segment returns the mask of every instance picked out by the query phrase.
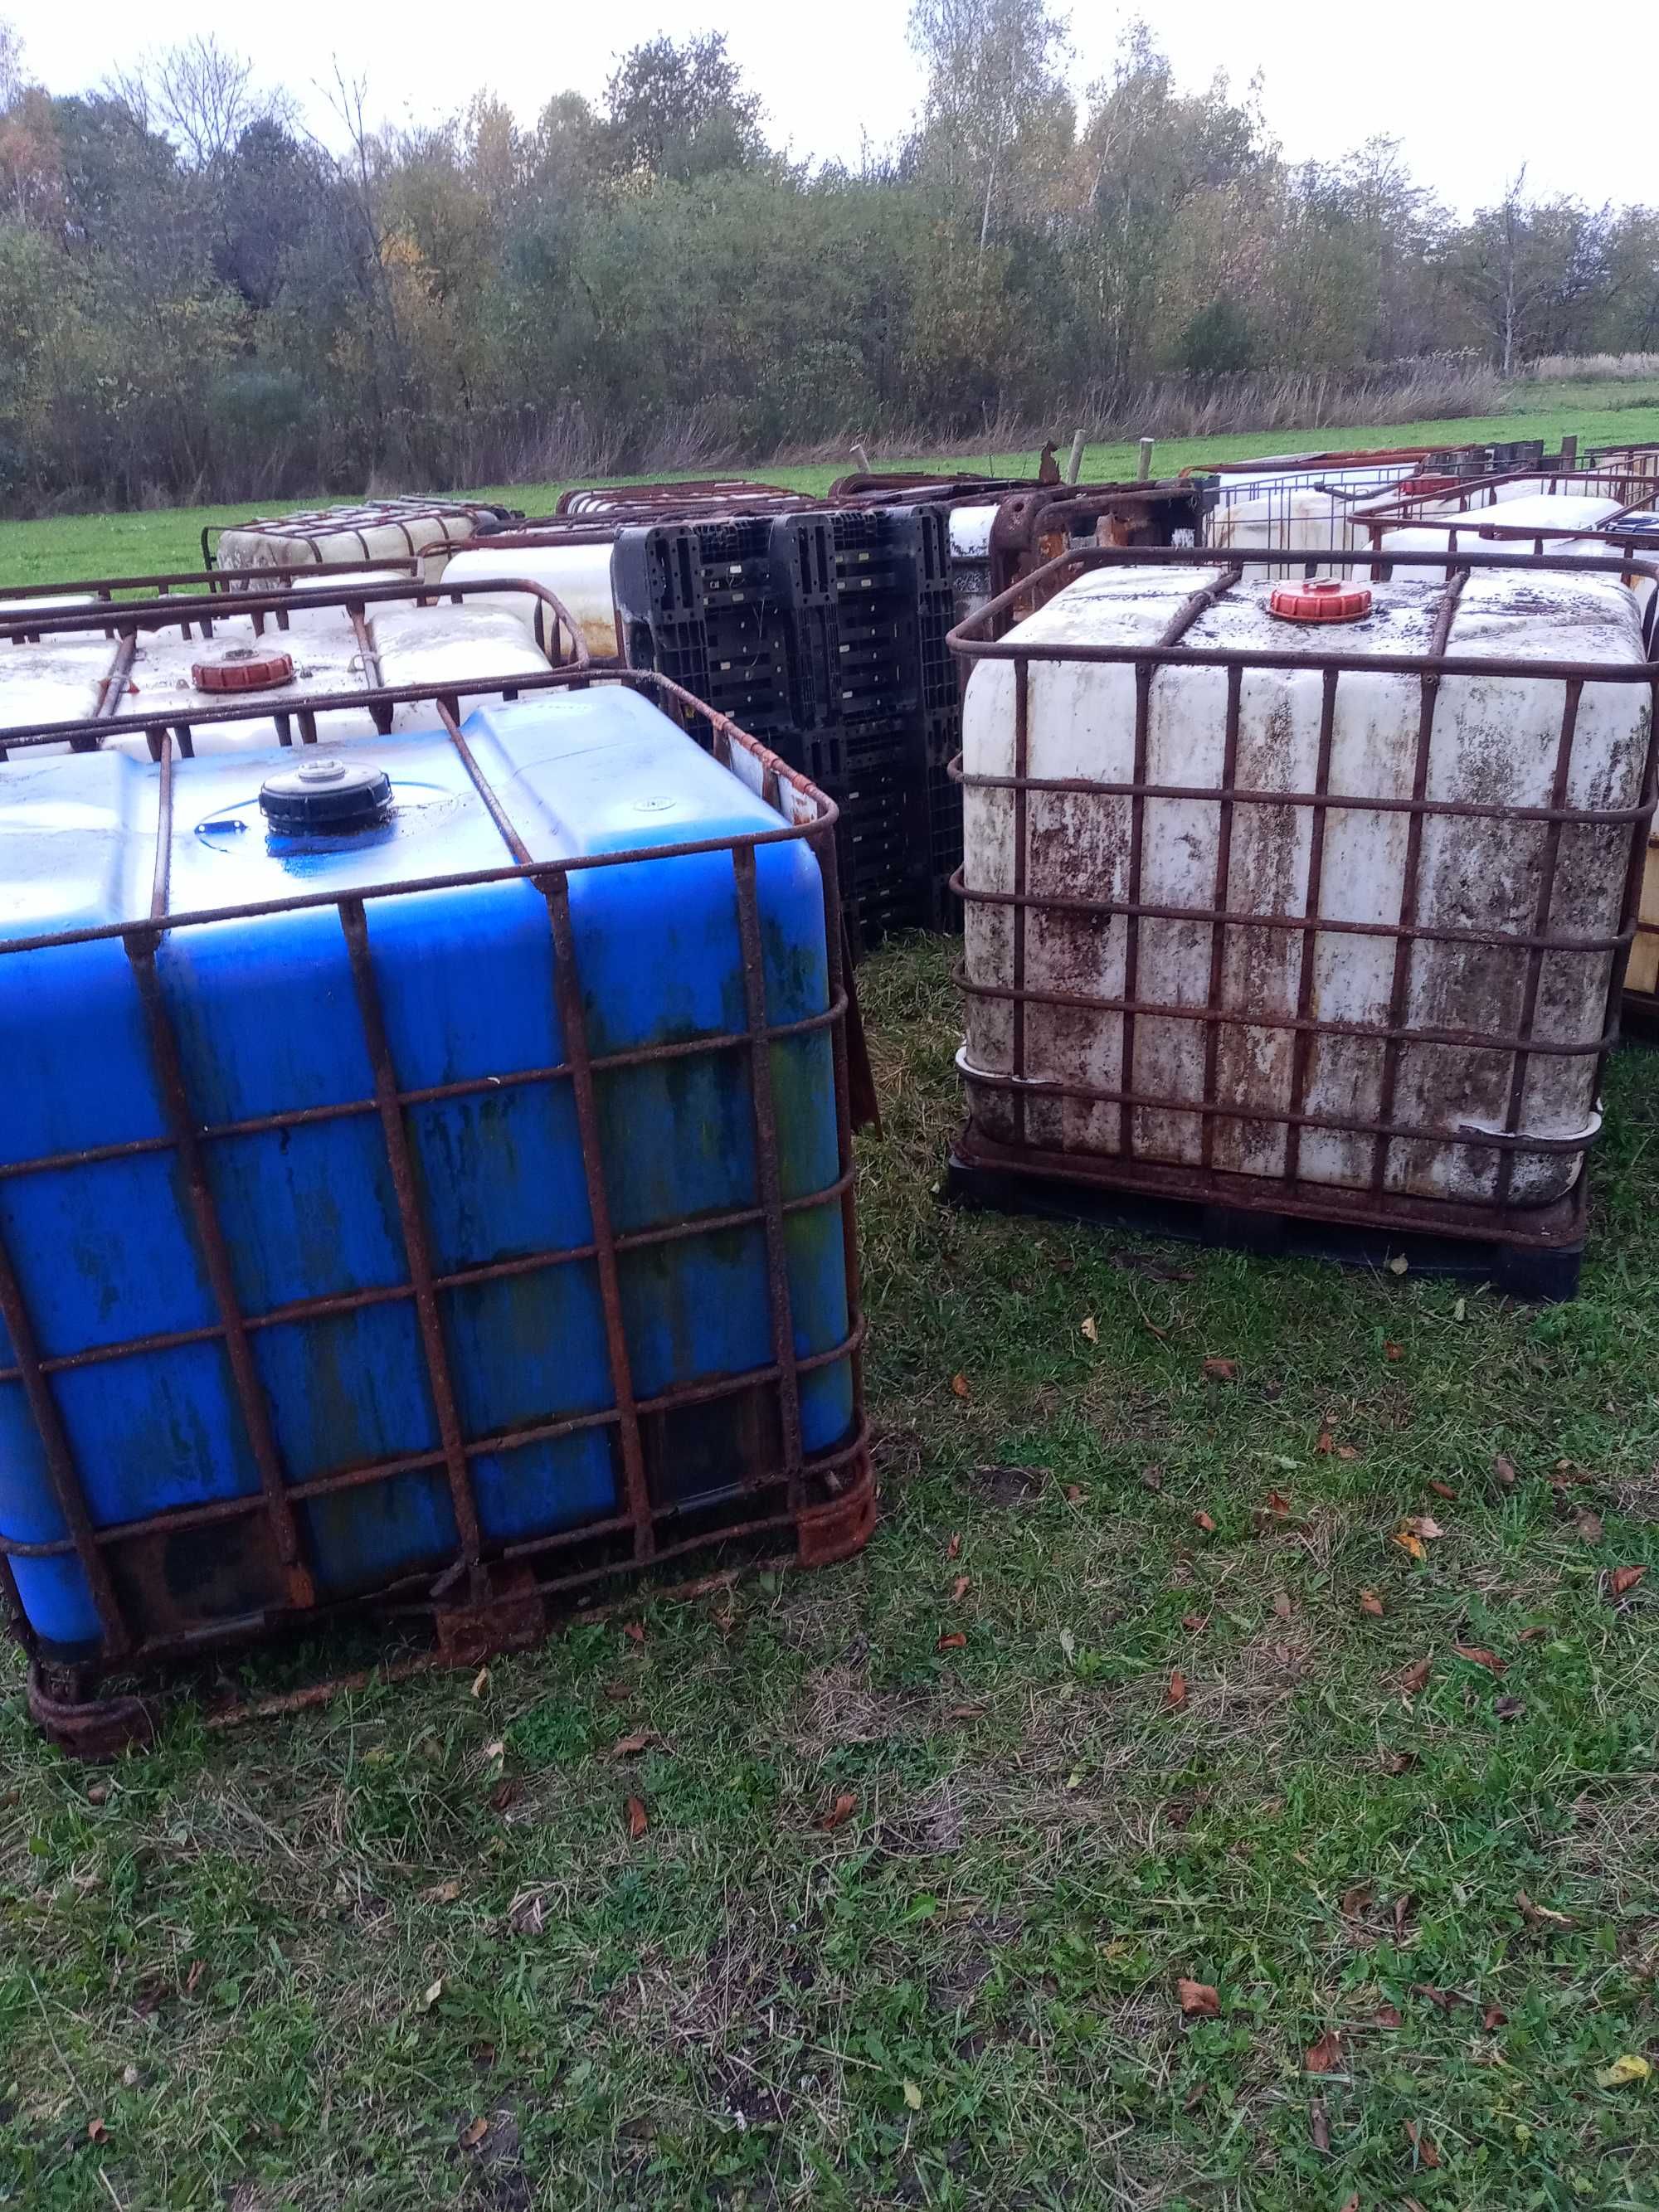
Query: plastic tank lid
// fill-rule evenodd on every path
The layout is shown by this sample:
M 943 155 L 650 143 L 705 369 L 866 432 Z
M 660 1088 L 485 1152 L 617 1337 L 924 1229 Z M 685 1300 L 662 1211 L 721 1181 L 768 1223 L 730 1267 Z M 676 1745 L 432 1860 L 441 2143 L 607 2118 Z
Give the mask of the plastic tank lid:
M 258 804 L 271 828 L 288 834 L 345 833 L 369 827 L 384 818 L 391 805 L 392 785 L 386 771 L 370 763 L 350 763 L 325 755 L 268 778 L 261 787 Z
M 1350 584 L 1333 578 L 1274 586 L 1268 602 L 1270 612 L 1281 619 L 1305 623 L 1346 622 L 1363 618 L 1371 611 L 1373 595 L 1369 586 Z

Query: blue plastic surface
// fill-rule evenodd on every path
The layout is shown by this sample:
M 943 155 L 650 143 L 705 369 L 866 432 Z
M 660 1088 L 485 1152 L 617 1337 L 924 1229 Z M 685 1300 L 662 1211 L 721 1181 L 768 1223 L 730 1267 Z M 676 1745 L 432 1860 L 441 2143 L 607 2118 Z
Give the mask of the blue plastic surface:
M 173 929 L 156 957 L 198 1127 L 373 1099 L 374 1083 L 337 909 L 329 907 Z M 510 866 L 513 859 L 447 739 L 417 735 L 352 744 L 393 777 L 392 822 L 347 838 L 270 836 L 256 794 L 293 753 L 225 754 L 175 763 L 171 913 Z M 599 686 L 474 714 L 468 740 L 535 860 L 625 850 L 778 827 L 778 817 L 635 693 Z M 213 1328 L 216 1311 L 170 1150 L 0 1179 L 0 1221 L 41 1354 L 49 1360 L 141 1336 Z M 366 902 L 369 947 L 399 1089 L 414 1091 L 562 1061 L 548 904 L 531 884 L 514 883 L 416 892 Z M 293 1303 L 407 1285 L 410 1273 L 380 1122 L 373 1110 L 302 1127 L 207 1140 L 206 1159 L 243 1314 L 256 1319 Z M 163 1107 L 129 959 L 114 940 L 0 955 L 0 1166 L 164 1133 Z M 590 1048 L 594 1055 L 745 1027 L 735 884 L 726 853 L 575 872 L 569 898 Z M 438 1275 L 592 1241 L 571 1085 L 558 1079 L 413 1106 L 404 1116 Z M 211 1340 L 57 1371 L 51 1384 L 99 1526 L 258 1489 L 223 1346 Z M 0 768 L 0 940 L 148 916 L 160 771 L 119 755 L 18 760 Z M 400 1295 L 342 1316 L 258 1326 L 250 1335 L 288 1481 L 437 1451 L 440 1437 L 411 1298 Z M 738 1210 L 758 1202 L 746 1053 L 726 1049 L 597 1076 L 606 1194 L 618 1233 Z M 493 1438 L 614 1404 L 596 1273 L 591 1259 L 443 1290 L 439 1303 L 465 1436 Z M 757 1224 L 623 1253 L 618 1263 L 635 1395 L 771 1364 L 763 1232 Z M 307 1559 L 322 1595 L 363 1592 L 447 1560 L 458 1540 L 442 1468 L 368 1481 L 297 1507 Z M 485 1538 L 506 1544 L 602 1518 L 617 1509 L 621 1466 L 613 1425 L 476 1456 L 472 1471 Z M 811 849 L 794 840 L 756 852 L 769 1018 L 803 1020 L 828 1005 L 821 883 Z M 263 1525 L 231 1521 L 162 1547 L 167 1633 L 276 1603 Z M 831 1045 L 823 1029 L 771 1048 L 785 1198 L 825 1189 L 839 1173 Z M 744 1395 L 647 1426 L 659 1495 L 720 1495 L 748 1475 L 760 1425 Z M 796 1352 L 830 1351 L 848 1326 L 840 1209 L 832 1202 L 787 1217 Z M 29 1543 L 64 1534 L 20 1382 L 0 1383 L 0 1531 Z M 19 1595 L 38 1634 L 64 1651 L 95 1648 L 99 1625 L 76 1561 L 16 1559 Z M 852 1375 L 843 1360 L 801 1378 L 805 1447 L 831 1448 L 851 1423 Z M 130 1604 L 153 1607 L 153 1578 L 129 1589 L 118 1545 L 111 1565 Z

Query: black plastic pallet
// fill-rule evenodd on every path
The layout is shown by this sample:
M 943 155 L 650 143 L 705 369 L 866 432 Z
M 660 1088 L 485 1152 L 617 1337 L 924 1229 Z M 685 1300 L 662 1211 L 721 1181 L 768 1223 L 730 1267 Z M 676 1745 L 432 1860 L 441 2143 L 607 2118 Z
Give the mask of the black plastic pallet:
M 1340 1219 L 1213 1204 L 1112 1186 L 1102 1181 L 1015 1172 L 972 1158 L 957 1147 L 949 1156 L 945 1188 L 948 1200 L 973 1208 L 1071 1221 L 1264 1256 L 1311 1258 L 1378 1272 L 1403 1259 L 1408 1273 L 1488 1285 L 1504 1294 L 1531 1303 L 1564 1303 L 1577 1297 L 1583 1249 L 1582 1194 L 1540 1211 L 1540 1224 L 1551 1215 L 1579 1224 L 1574 1240 L 1557 1245 L 1517 1244 L 1498 1238 L 1453 1237 L 1420 1229 L 1382 1230 Z

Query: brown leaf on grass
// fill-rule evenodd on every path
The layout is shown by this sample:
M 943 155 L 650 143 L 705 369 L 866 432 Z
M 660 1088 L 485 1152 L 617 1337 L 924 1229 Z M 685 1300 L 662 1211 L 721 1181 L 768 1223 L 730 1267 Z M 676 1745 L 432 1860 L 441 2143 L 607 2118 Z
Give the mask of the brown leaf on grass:
M 1393 1777 L 1399 1777 L 1414 1769 L 1419 1763 L 1419 1753 L 1412 1750 L 1398 1750 L 1384 1754 L 1381 1763 L 1382 1772 Z
M 1176 1980 L 1176 1995 L 1182 2012 L 1188 2016 L 1218 2017 L 1220 2010 L 1218 1994 L 1214 1986 L 1183 1978 Z
M 1304 2054 L 1304 2069 L 1310 2074 L 1322 2075 L 1331 2071 L 1340 2064 L 1342 2055 L 1342 2037 L 1339 2029 L 1326 2029 Z
M 627 1799 L 626 1812 L 629 1838 L 635 1842 L 641 1839 L 647 1832 L 649 1822 L 645 1803 L 637 1796 L 631 1796 Z
M 1328 2115 L 1322 2099 L 1316 2098 L 1310 2101 L 1309 2116 L 1310 2139 L 1316 2150 L 1322 2154 L 1329 2153 L 1331 2138 Z
M 1613 1570 L 1608 1577 L 1608 1589 L 1611 1598 L 1614 1601 L 1621 1599 L 1632 1589 L 1642 1582 L 1649 1571 L 1645 1565 L 1620 1566 Z
M 1544 1638 L 1549 1632 L 1547 1625 L 1538 1624 L 1529 1626 L 1519 1632 L 1518 1640 L 1524 1644 L 1534 1644 Z
M 830 1808 L 819 1817 L 817 1825 L 821 1831 L 830 1833 L 841 1827 L 850 1819 L 856 1810 L 857 1800 L 854 1793 L 842 1792 L 837 1796 Z
M 1385 1359 L 1390 1363 L 1398 1363 L 1403 1357 L 1403 1346 L 1398 1343 L 1392 1341 L 1385 1341 L 1383 1346 Z
M 642 1729 L 619 1739 L 611 1747 L 611 1755 L 613 1759 L 620 1760 L 637 1757 L 661 1740 L 655 1732 L 648 1729 Z
M 1596 1546 L 1602 1540 L 1604 1528 L 1601 1517 L 1589 1510 L 1583 1510 L 1577 1515 L 1574 1526 L 1581 1541 L 1589 1547 Z
M 492 1809 L 498 1813 L 504 1813 L 515 1802 L 521 1792 L 519 1781 L 508 1779 L 501 1782 L 491 1791 L 488 1801 Z
M 1288 1592 L 1281 1589 L 1274 1595 L 1272 1609 L 1279 1620 L 1290 1620 L 1294 1610 L 1293 1602 Z
M 478 1669 L 471 1686 L 471 1695 L 475 1699 L 482 1699 L 489 1686 L 491 1677 L 490 1670 L 488 1666 L 483 1666 Z
M 1425 2169 L 1437 2168 L 1441 2163 L 1438 2148 L 1425 2127 L 1419 2122 L 1409 2121 L 1405 2124 L 1405 2132 L 1413 2152 L 1414 2165 Z
M 1370 1884 L 1354 1885 L 1344 1893 L 1340 1901 L 1341 1913 L 1347 1918 L 1358 1918 L 1369 1910 L 1374 1900 L 1374 1891 Z
M 449 1879 L 423 1889 L 418 1893 L 420 1901 L 427 1904 L 445 1905 L 457 1902 L 462 1893 L 462 1883 L 457 1879 Z
M 1468 1662 L 1481 1668 L 1497 1676 L 1501 1676 L 1507 1669 L 1508 1663 L 1488 1647 L 1470 1646 L 1455 1643 L 1453 1648 L 1455 1652 Z
M 1202 1371 L 1206 1379 L 1221 1383 L 1236 1383 L 1239 1378 L 1239 1364 L 1234 1358 L 1212 1356 L 1202 1362 Z
M 941 1653 L 964 1648 L 967 1641 L 964 1632 L 957 1631 L 940 1634 L 937 1639 L 936 1650 Z
M 1362 1612 L 1376 1618 L 1383 1617 L 1385 1609 L 1383 1601 L 1374 1589 L 1365 1589 L 1361 1591 L 1358 1602 Z
M 1410 1893 L 1402 1893 L 1395 1899 L 1391 1916 L 1397 1937 L 1404 1937 L 1412 1900 Z
M 623 1625 L 623 1634 L 636 1645 L 642 1645 L 646 1639 L 646 1630 L 642 1621 L 635 1619 Z
M 1552 1926 L 1570 1929 L 1577 1924 L 1571 1917 L 1553 1909 L 1538 1906 L 1522 1889 L 1516 1893 L 1516 1902 L 1528 1924 L 1532 1927 Z
M 1086 1340 L 1092 1344 L 1097 1344 L 1099 1334 L 1097 1323 L 1093 1315 L 1085 1316 L 1080 1326 L 1080 1332 Z
M 1456 1993 L 1431 1984 L 1415 1984 L 1411 1985 L 1412 1994 L 1418 1995 L 1449 2014 L 1460 2001 Z
M 1446 1532 L 1430 1515 L 1407 1516 L 1402 1526 L 1420 1538 L 1428 1540 L 1443 1538 Z
M 1376 2024 L 1378 2027 L 1387 2030 L 1398 2029 L 1402 2024 L 1402 2015 L 1395 2007 L 1386 2003 L 1377 2008 L 1373 2016 Z
M 1507 1490 L 1515 1488 L 1518 1479 L 1517 1471 L 1512 1461 L 1506 1455 L 1499 1454 L 1494 1456 L 1492 1466 L 1493 1479 L 1501 1488 Z
M 950 1538 L 946 1547 L 945 1556 L 948 1560 L 955 1560 L 960 1556 L 962 1540 L 960 1533 L 953 1533 Z
M 94 2117 L 88 2121 L 87 2128 L 88 2140 L 95 2144 L 101 2144 L 108 2140 L 109 2131 L 102 2118 Z
M 952 1376 L 950 1387 L 952 1392 L 958 1399 L 965 1401 L 971 1397 L 971 1387 L 964 1373 L 958 1372 Z
M 1427 1486 L 1433 1493 L 1443 1499 L 1455 1502 L 1457 1497 L 1456 1491 L 1443 1481 L 1437 1479 L 1430 1480 Z
M 970 1587 L 971 1577 L 965 1573 L 957 1577 L 953 1583 L 951 1595 L 952 1601 L 959 1604 Z
M 1316 1452 L 1322 1455 L 1329 1455 L 1334 1451 L 1334 1438 L 1333 1431 L 1328 1426 L 1322 1425 L 1317 1435 L 1315 1448 Z
M 1187 1679 L 1183 1670 L 1177 1667 L 1170 1675 L 1164 1702 L 1166 1709 L 1173 1711 L 1182 1710 L 1187 1705 L 1188 1695 Z
M 1182 1626 L 1190 1632 L 1200 1632 L 1207 1625 L 1212 1614 L 1206 1612 L 1201 1613 L 1194 1612 L 1182 1615 Z
M 489 2130 L 489 2121 L 486 2116 L 477 2116 L 460 2130 L 459 2138 L 462 2147 L 469 2149 L 477 2148 Z
M 1419 1693 L 1427 1685 L 1431 1671 L 1431 1653 L 1414 1662 L 1401 1671 L 1399 1678 L 1401 1688 L 1408 1695 Z
M 1510 1721 L 1523 1716 L 1527 1709 L 1524 1700 L 1512 1695 L 1504 1695 L 1495 1701 L 1493 1711 L 1496 1717 L 1502 1721 Z
M 1499 2005 L 1492 2004 L 1486 2008 L 1482 2020 L 1482 2028 L 1490 2033 L 1507 2023 L 1508 2015 Z
M 1422 1561 L 1426 1559 L 1426 1549 L 1420 1538 L 1408 1528 L 1403 1527 L 1395 1532 L 1392 1540 L 1416 1560 Z
M 1164 1480 L 1164 1474 L 1161 1468 L 1150 1465 L 1141 1469 L 1139 1479 L 1143 1486 L 1155 1492 L 1162 1489 Z
M 1066 1486 L 1064 1493 L 1066 1502 L 1074 1505 L 1086 1502 L 1087 1493 L 1079 1485 L 1073 1484 Z
M 966 1721 L 983 1717 L 988 1708 L 981 1705 L 961 1704 L 953 1706 L 946 1710 L 945 1719 L 952 1721 Z
M 1293 1509 L 1288 1498 L 1276 1489 L 1272 1489 L 1268 1493 L 1263 1510 L 1275 1518 L 1282 1519 L 1290 1516 Z
M 1191 1516 L 1192 1523 L 1206 1533 L 1214 1533 L 1217 1524 L 1207 1511 L 1200 1509 L 1194 1512 Z
M 1352 1462 L 1358 1460 L 1360 1454 L 1358 1448 L 1351 1444 L 1345 1443 L 1338 1447 L 1336 1456 L 1342 1462 Z
M 623 1681 L 614 1680 L 605 1684 L 602 1688 L 602 1693 L 609 1701 L 618 1704 L 627 1702 L 634 1693 L 632 1686 Z

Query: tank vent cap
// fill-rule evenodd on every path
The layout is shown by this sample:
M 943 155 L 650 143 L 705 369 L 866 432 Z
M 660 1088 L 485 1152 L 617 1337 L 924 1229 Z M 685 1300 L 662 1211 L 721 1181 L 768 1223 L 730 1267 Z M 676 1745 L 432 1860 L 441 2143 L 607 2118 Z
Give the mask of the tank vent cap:
M 368 763 L 353 763 L 323 755 L 267 779 L 260 789 L 259 805 L 271 828 L 285 834 L 347 833 L 374 825 L 385 818 L 391 807 L 392 785 L 386 770 Z
M 1346 583 L 1333 578 L 1275 586 L 1269 596 L 1269 611 L 1282 619 L 1306 623 L 1347 622 L 1362 618 L 1371 611 L 1373 594 L 1368 586 Z
M 262 689 L 292 682 L 295 670 L 292 656 L 284 651 L 258 647 L 233 647 L 192 663 L 192 680 L 197 689 L 210 692 L 231 693 Z

